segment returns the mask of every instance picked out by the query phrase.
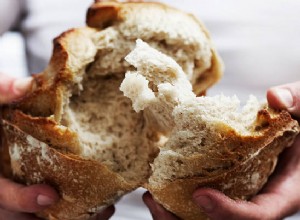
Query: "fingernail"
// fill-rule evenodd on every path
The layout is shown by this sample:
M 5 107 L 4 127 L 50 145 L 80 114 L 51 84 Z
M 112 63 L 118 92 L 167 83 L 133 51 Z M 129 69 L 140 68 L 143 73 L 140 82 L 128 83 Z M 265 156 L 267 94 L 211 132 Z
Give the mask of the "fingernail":
M 22 94 L 28 90 L 31 84 L 33 79 L 31 78 L 33 77 L 29 77 L 25 78 L 21 78 L 16 80 L 13 85 L 14 89 L 18 94 Z
M 278 97 L 280 101 L 283 106 L 284 107 L 288 109 L 289 108 L 293 107 L 294 103 L 293 97 L 290 91 L 286 89 L 276 89 L 275 92 L 276 96 Z
M 44 195 L 38 195 L 37 200 L 38 205 L 42 206 L 46 206 L 54 204 L 55 201 L 52 199 Z
M 206 196 L 198 196 L 194 198 L 195 202 L 201 207 L 205 210 L 203 211 L 209 212 L 213 211 L 213 210 L 215 206 L 214 202 L 212 201 L 210 197 Z

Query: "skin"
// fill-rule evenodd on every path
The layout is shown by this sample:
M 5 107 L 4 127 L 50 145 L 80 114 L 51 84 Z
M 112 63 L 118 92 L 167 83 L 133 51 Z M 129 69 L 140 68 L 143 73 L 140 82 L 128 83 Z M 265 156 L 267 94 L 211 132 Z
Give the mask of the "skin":
M 40 219 L 31 214 L 33 213 L 41 211 L 55 203 L 59 200 L 59 195 L 54 189 L 47 185 L 39 184 L 28 186 L 21 185 L 3 177 L 0 172 L 0 219 L 11 220 L 35 220 Z M 32 78 L 28 78 L 16 79 L 0 73 L 0 105 L 9 103 L 22 97 L 30 87 L 32 82 Z M 104 220 L 108 219 L 113 215 L 114 211 L 114 207 L 111 206 L 91 219 L 93 220 Z M 1 147 L 1 141 L 0 143 L 0 149 Z
M 275 171 L 264 188 L 259 194 L 255 196 L 249 201 L 237 201 L 233 200 L 216 190 L 205 188 L 198 189 L 193 193 L 192 198 L 197 205 L 202 208 L 205 212 L 212 220 L 224 219 L 239 220 L 237 219 L 250 220 L 273 220 L 282 219 L 295 213 L 300 210 L 300 194 L 299 190 L 300 174 L 300 135 L 298 135 L 294 144 L 283 152 L 280 156 L 278 164 Z M 271 88 L 267 92 L 267 97 L 269 105 L 276 109 L 284 109 L 289 111 L 296 119 L 300 120 L 300 81 Z M 150 194 L 146 193 L 143 197 L 145 203 L 148 207 L 152 215 L 154 220 L 164 219 L 165 220 L 177 220 L 178 218 L 166 210 L 160 205 L 155 202 Z

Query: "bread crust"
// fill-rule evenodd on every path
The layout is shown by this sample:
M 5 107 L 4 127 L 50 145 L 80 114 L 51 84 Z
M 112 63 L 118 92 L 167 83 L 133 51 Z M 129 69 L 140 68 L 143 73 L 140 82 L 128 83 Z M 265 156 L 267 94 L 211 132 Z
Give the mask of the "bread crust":
M 76 78 L 94 58 L 97 50 L 89 51 L 92 43 L 91 35 L 96 30 L 86 27 L 67 31 L 54 40 L 54 46 L 53 55 L 48 66 L 42 73 L 35 75 L 33 85 L 25 96 L 20 100 L 2 109 L 4 143 L 3 150 L 6 157 L 1 161 L 4 174 L 9 178 L 12 174 L 18 182 L 29 184 L 46 183 L 55 188 L 61 197 L 58 203 L 38 214 L 42 218 L 55 220 L 86 219 L 112 204 L 123 195 L 139 187 L 142 183 L 131 183 L 99 162 L 90 160 L 86 160 L 76 155 L 80 152 L 78 135 L 60 124 L 61 116 L 68 93 L 69 88 L 74 85 Z M 7 153 L 14 149 L 19 151 L 19 157 L 13 160 Z M 34 144 L 44 147 L 34 148 Z M 28 142 L 28 136 L 33 142 Z
M 37 183 L 46 183 L 56 188 L 60 194 L 61 198 L 58 203 L 52 206 L 41 213 L 39 215 L 48 219 L 58 219 L 62 220 L 69 219 L 86 219 L 98 211 L 112 203 L 123 194 L 136 188 L 136 185 L 131 185 L 120 176 L 110 170 L 99 162 L 90 160 L 85 160 L 74 154 L 70 153 L 62 153 L 48 145 L 38 140 L 22 131 L 14 125 L 4 120 L 3 124 L 5 131 L 5 136 L 10 146 L 11 160 L 11 164 L 15 174 L 19 180 L 24 181 L 29 185 Z M 56 138 L 59 134 L 59 130 L 53 130 L 50 138 Z
M 41 73 L 33 75 L 33 82 L 31 87 L 23 98 L 10 105 L 10 109 L 19 109 L 23 112 L 32 116 L 47 117 L 53 115 L 55 121 L 59 122 L 63 106 L 65 103 L 65 97 L 69 87 L 73 85 L 80 72 L 86 68 L 88 64 L 92 62 L 96 53 L 96 49 L 93 44 L 91 35 L 96 31 L 91 28 L 85 27 L 83 28 L 71 29 L 61 34 L 61 35 L 54 39 L 53 44 L 53 53 L 50 61 L 45 70 Z
M 244 136 L 239 134 L 232 130 L 224 129 L 228 132 L 222 135 L 226 137 L 221 143 L 217 144 L 217 149 L 221 149 L 221 152 L 211 152 L 203 153 L 206 155 L 195 154 L 183 162 L 194 175 L 173 179 L 160 184 L 161 185 L 147 184 L 146 187 L 157 202 L 161 204 L 167 209 L 183 219 L 195 220 L 208 219 L 196 204 L 192 200 L 192 195 L 195 190 L 202 187 L 217 189 L 234 199 L 240 199 L 244 200 L 249 199 L 261 190 L 268 178 L 274 170 L 277 162 L 278 156 L 284 149 L 292 144 L 295 137 L 299 132 L 299 126 L 297 122 L 291 118 L 288 112 L 284 111 L 277 113 L 270 109 L 264 109 L 258 112 L 256 128 L 260 130 L 259 136 Z M 207 169 L 207 164 L 214 164 L 215 169 Z M 210 172 L 202 172 L 205 168 Z
M 122 22 L 122 20 L 128 19 L 128 15 L 133 14 L 137 17 L 142 13 L 139 9 L 146 7 L 150 9 L 152 8 L 160 10 L 164 13 L 174 14 L 175 17 L 178 13 L 191 18 L 194 22 L 198 24 L 198 28 L 203 32 L 204 32 L 210 44 L 212 56 L 211 59 L 211 64 L 210 68 L 203 72 L 194 72 L 193 78 L 192 80 L 193 90 L 196 95 L 201 95 L 205 94 L 206 90 L 213 85 L 219 81 L 223 74 L 223 63 L 213 44 L 210 39 L 209 33 L 202 22 L 197 19 L 194 15 L 183 12 L 175 8 L 166 5 L 162 3 L 154 2 L 123 2 L 123 3 L 112 1 L 107 2 L 97 2 L 90 7 L 87 14 L 87 24 L 89 27 L 100 28 L 111 26 L 117 23 Z
M 70 95 L 70 88 L 79 82 L 84 72 L 94 60 L 97 52 L 93 39 L 94 34 L 116 24 L 123 22 L 129 12 L 134 13 L 138 19 L 140 8 L 157 8 L 168 13 L 181 13 L 185 16 L 189 16 L 199 25 L 199 29 L 209 38 L 208 33 L 203 25 L 192 16 L 159 3 L 134 3 L 100 2 L 93 5 L 89 10 L 87 16 L 88 27 L 72 29 L 64 33 L 54 40 L 54 48 L 52 57 L 48 66 L 43 72 L 34 76 L 34 82 L 30 90 L 25 97 L 2 110 L 4 142 L 3 167 L 9 177 L 11 167 L 15 177 L 19 182 L 28 184 L 43 183 L 49 184 L 57 189 L 62 199 L 55 205 L 39 214 L 42 218 L 67 220 L 74 219 L 86 219 L 103 208 L 113 203 L 124 194 L 129 192 L 142 185 L 147 181 L 136 183 L 129 182 L 119 175 L 113 172 L 100 162 L 84 159 L 78 156 L 81 150 L 79 145 L 78 134 L 61 125 L 61 116 Z M 184 194 L 178 194 L 190 204 L 188 197 L 195 188 L 204 184 L 218 188 L 217 181 L 227 181 L 235 175 L 239 177 L 250 170 L 239 170 L 235 167 L 224 174 L 216 173 L 206 181 L 196 176 L 186 177 L 186 180 L 174 180 L 159 188 L 148 185 L 149 190 L 154 194 L 156 200 L 163 203 L 168 209 L 183 217 L 202 216 L 197 212 L 190 215 L 184 211 L 185 207 L 175 201 L 170 195 L 175 195 L 179 189 L 183 189 Z M 203 72 L 195 72 L 192 81 L 195 94 L 203 94 L 210 86 L 218 81 L 223 72 L 222 63 L 217 53 L 209 40 L 211 48 L 211 67 Z M 292 125 L 291 119 L 287 113 L 280 115 L 278 121 L 271 119 L 278 130 L 280 125 Z M 235 144 L 254 140 L 246 137 L 233 139 L 238 135 L 231 133 L 227 143 L 231 142 Z M 278 141 L 280 147 L 269 146 L 278 150 L 270 152 L 274 155 L 273 161 L 265 165 L 273 168 L 275 157 L 282 149 L 282 142 Z M 198 156 L 190 159 L 190 168 L 196 171 L 200 165 L 194 162 L 199 160 Z M 228 156 L 237 165 L 242 161 L 236 161 L 236 155 L 229 152 Z M 238 152 L 246 158 L 246 153 L 250 153 L 256 149 L 250 148 L 246 150 Z M 260 142 L 255 139 L 260 147 L 268 146 L 265 138 Z M 263 119 L 269 121 L 270 112 L 262 112 Z M 248 191 L 235 192 L 227 191 L 231 195 L 239 195 L 243 193 L 247 195 Z M 264 174 L 270 173 L 271 168 L 265 169 Z M 269 138 L 274 138 L 275 133 L 269 133 Z M 216 160 L 225 160 L 216 154 Z M 157 155 L 153 153 L 148 157 L 153 158 Z M 8 159 L 10 150 L 11 160 Z M 253 166 L 253 170 L 258 168 Z

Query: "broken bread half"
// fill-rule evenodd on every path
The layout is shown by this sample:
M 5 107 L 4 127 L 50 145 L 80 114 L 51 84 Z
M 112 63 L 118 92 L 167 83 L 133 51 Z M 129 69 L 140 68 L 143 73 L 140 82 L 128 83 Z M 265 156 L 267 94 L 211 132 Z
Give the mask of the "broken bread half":
M 105 1 L 93 4 L 87 12 L 87 27 L 69 30 L 54 40 L 54 50 L 49 64 L 43 72 L 34 76 L 34 83 L 24 98 L 8 106 L 4 106 L 1 112 L 2 132 L 5 139 L 1 148 L 1 167 L 7 175 L 25 184 L 45 183 L 54 187 L 60 195 L 60 201 L 38 215 L 44 218 L 64 220 L 77 219 L 86 219 L 107 206 L 114 203 L 123 195 L 145 184 L 151 173 L 150 163 L 158 153 L 159 135 L 151 125 L 151 119 L 145 118 L 143 112 L 137 113 L 132 109 L 130 100 L 123 95 L 119 88 L 127 70 L 131 69 L 130 64 L 123 59 L 135 46 L 136 39 L 140 38 L 172 57 L 183 67 L 197 94 L 205 93 L 206 89 L 218 81 L 222 73 L 222 65 L 204 26 L 192 15 L 159 3 L 126 2 L 122 3 Z
M 219 190 L 234 199 L 249 199 L 261 189 L 275 168 L 278 156 L 283 149 L 291 145 L 295 137 L 299 132 L 299 126 L 297 121 L 292 119 L 288 112 L 284 111 L 279 112 L 269 108 L 266 104 L 260 104 L 255 97 L 251 96 L 245 106 L 241 108 L 237 97 L 226 97 L 222 95 L 211 97 L 197 97 L 192 91 L 192 87 L 181 67 L 171 58 L 151 47 L 143 41 L 138 40 L 136 48 L 125 58 L 135 69 L 128 71 L 119 89 L 132 100 L 133 109 L 139 113 L 143 112 L 146 118 L 152 121 L 152 126 L 159 132 L 165 135 L 165 142 L 160 147 L 160 151 L 151 166 L 153 172 L 146 186 L 156 201 L 160 203 L 167 209 L 183 219 L 193 220 L 206 219 L 206 217 L 192 201 L 192 193 L 199 187 L 211 187 Z

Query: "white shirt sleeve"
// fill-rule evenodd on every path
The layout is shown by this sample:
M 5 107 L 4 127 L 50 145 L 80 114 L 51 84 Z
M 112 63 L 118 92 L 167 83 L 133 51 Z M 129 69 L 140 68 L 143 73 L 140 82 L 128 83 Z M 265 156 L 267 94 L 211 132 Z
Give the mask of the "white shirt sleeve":
M 14 25 L 16 24 L 22 10 L 22 8 L 23 0 L 0 0 L 0 35 L 1 35 L 10 29 Z

